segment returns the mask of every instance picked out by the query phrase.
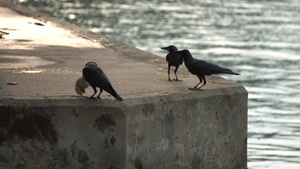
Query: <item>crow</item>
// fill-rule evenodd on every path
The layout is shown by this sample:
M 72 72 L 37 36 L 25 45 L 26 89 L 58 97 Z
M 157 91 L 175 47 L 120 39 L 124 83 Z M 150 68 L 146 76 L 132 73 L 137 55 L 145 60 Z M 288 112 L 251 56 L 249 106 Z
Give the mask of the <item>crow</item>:
M 180 55 L 184 58 L 184 61 L 185 65 L 189 71 L 191 73 L 195 75 L 199 78 L 200 82 L 195 86 L 192 88 L 188 88 L 191 90 L 201 90 L 201 86 L 202 87 L 206 85 L 206 82 L 205 75 L 220 74 L 225 73 L 223 74 L 241 75 L 238 73 L 233 72 L 231 69 L 221 67 L 218 65 L 206 61 L 193 58 L 193 57 L 189 51 L 185 49 L 177 52 L 176 53 Z M 203 79 L 204 83 L 199 87 L 198 87 L 202 82 Z
M 175 53 L 179 50 L 175 47 L 176 46 L 171 45 L 167 47 L 163 47 L 160 49 L 167 50 L 169 52 L 166 57 L 166 61 L 168 62 L 168 81 L 172 81 L 170 79 L 170 68 L 171 66 L 175 66 L 175 68 L 174 73 L 176 77 L 175 81 L 179 81 L 179 80 L 176 74 L 177 70 L 179 67 L 179 66 L 183 64 L 183 57 L 180 55 Z
M 96 87 L 98 87 L 100 88 L 100 92 L 97 98 L 100 98 L 100 96 L 103 90 L 104 90 L 113 96 L 119 101 L 123 101 L 123 100 L 117 93 L 112 86 L 109 80 L 105 74 L 100 67 L 99 68 L 95 62 L 88 62 L 83 69 L 83 76 L 85 79 L 93 89 L 94 90 L 94 94 L 89 98 L 93 98 L 93 97 L 97 92 Z

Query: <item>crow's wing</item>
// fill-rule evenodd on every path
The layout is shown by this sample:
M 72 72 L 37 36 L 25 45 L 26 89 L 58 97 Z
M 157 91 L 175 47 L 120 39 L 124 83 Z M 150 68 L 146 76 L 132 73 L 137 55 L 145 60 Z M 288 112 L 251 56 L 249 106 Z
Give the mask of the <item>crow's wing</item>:
M 198 72 L 202 72 L 201 73 L 206 75 L 217 74 L 225 73 L 228 74 L 236 74 L 238 73 L 234 73 L 231 69 L 225 68 L 222 67 L 216 64 L 209 62 L 197 59 L 194 59 L 194 61 L 192 65 L 193 69 L 194 69 Z
M 105 74 L 99 67 L 95 66 L 88 66 L 83 69 L 83 75 L 86 80 L 91 86 L 103 88 L 110 86 L 111 86 L 111 84 L 109 80 Z
M 183 64 L 183 58 L 179 53 L 175 52 L 171 53 L 169 53 L 166 58 L 166 59 L 169 63 L 171 66 L 177 66 L 181 64 Z
M 214 72 L 218 71 L 222 68 L 221 67 L 215 64 L 205 61 L 197 59 L 193 59 L 195 60 L 189 65 L 190 67 L 189 71 L 190 70 L 193 74 L 199 75 L 197 74 L 211 75 L 213 71 Z
M 169 62 L 170 61 L 170 57 L 171 53 L 168 53 L 166 56 L 166 61 Z
M 84 77 L 89 83 L 92 87 L 98 87 L 104 90 L 109 93 L 117 99 L 117 100 L 121 101 L 123 100 L 117 93 L 112 86 L 109 80 L 103 71 L 99 67 L 90 65 L 92 66 L 86 66 L 83 70 L 83 75 Z
M 181 55 L 177 54 L 179 58 L 179 61 L 182 66 L 184 59 Z

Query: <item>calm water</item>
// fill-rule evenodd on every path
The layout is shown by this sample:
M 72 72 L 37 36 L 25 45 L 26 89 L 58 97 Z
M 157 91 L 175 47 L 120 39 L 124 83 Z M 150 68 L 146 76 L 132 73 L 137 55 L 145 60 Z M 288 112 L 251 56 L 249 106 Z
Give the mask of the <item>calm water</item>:
M 238 77 L 234 76 L 223 76 L 226 78 L 237 82 L 246 87 L 249 93 L 248 144 L 248 168 L 253 169 L 270 168 L 274 169 L 291 168 L 300 168 L 300 0 L 189 0 L 188 2 L 171 0 L 111 0 L 79 0 L 75 1 L 65 0 L 22 0 L 18 1 L 12 0 L 10 1 L 21 4 L 32 9 L 50 14 L 89 29 L 94 32 L 103 34 L 136 47 L 164 57 L 166 53 L 159 48 L 173 44 L 181 49 L 188 48 L 194 56 L 231 68 L 242 75 Z

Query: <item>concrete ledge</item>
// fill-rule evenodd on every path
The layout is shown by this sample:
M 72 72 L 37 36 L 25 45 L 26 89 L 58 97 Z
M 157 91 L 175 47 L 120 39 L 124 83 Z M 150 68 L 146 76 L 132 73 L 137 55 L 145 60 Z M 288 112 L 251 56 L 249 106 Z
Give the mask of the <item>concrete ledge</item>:
M 93 168 L 126 169 L 181 168 L 247 168 L 247 92 L 242 86 L 217 76 L 211 76 L 207 78 L 208 84 L 202 92 L 189 91 L 188 87 L 195 85 L 198 81 L 197 77 L 190 76 L 185 67 L 181 66 L 177 75 L 184 81 L 180 82 L 167 82 L 166 64 L 165 59 L 118 42 L 102 35 L 98 35 L 84 29 L 57 19 L 0 0 L 0 2 L 0 17 L 2 27 L 10 33 L 0 40 L 0 59 L 6 62 L 0 63 L 0 168 L 6 169 L 15 168 L 65 168 L 69 169 L 80 168 L 88 169 Z M 74 84 L 77 78 L 82 77 L 81 70 L 85 63 L 94 60 L 107 74 L 118 93 L 124 98 L 124 102 L 118 102 L 108 95 L 104 93 L 101 100 L 92 100 L 77 96 L 74 90 Z M 32 29 L 41 31 L 48 30 L 61 33 L 60 40 L 52 46 L 49 38 L 42 39 L 41 37 L 56 36 L 58 33 L 32 34 L 25 37 L 27 31 Z M 45 63 L 40 65 L 21 65 L 30 58 Z M 11 86 L 5 84 L 11 81 L 16 81 L 18 85 Z M 39 27 L 35 22 L 43 23 L 45 27 Z M 87 96 L 91 95 L 93 90 L 87 89 Z M 40 73 L 25 73 L 31 71 L 40 71 Z M 66 43 L 71 39 L 73 43 Z
M 76 99 L 37 99 L 27 100 L 9 99 L 1 100 L 0 105 L 1 127 L 0 136 L 0 164 L 1 168 L 120 168 L 126 168 L 130 169 L 141 168 L 247 168 L 247 93 L 242 86 L 220 90 L 213 90 L 202 95 L 197 92 L 128 99 L 122 103 L 105 100 L 98 102 L 98 100 Z

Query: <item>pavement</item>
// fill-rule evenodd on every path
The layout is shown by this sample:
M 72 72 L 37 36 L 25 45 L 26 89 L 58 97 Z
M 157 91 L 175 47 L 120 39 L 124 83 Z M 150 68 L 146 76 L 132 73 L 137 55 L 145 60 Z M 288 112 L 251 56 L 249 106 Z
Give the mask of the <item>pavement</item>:
M 82 76 L 82 69 L 87 62 L 94 61 L 101 67 L 108 77 L 115 89 L 123 99 L 145 97 L 156 95 L 167 95 L 172 93 L 189 92 L 199 92 L 197 91 L 191 91 L 187 88 L 195 86 L 199 81 L 197 77 L 190 75 L 183 64 L 178 70 L 178 77 L 183 81 L 167 81 L 168 77 L 167 72 L 167 63 L 164 56 L 157 56 L 112 39 L 100 34 L 96 34 L 83 28 L 49 16 L 48 15 L 37 12 L 0 0 L 0 32 L 2 36 L 0 40 L 0 98 L 26 99 L 71 98 L 83 98 L 75 93 L 75 81 Z M 224 79 L 218 76 L 209 76 L 207 79 L 208 83 L 199 94 L 204 94 L 212 90 L 239 86 L 238 84 Z M 104 91 L 100 98 L 114 100 L 114 98 Z M 94 93 L 90 86 L 84 96 L 90 96 Z M 175 77 L 172 69 L 171 77 Z

